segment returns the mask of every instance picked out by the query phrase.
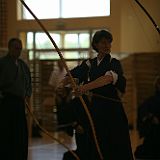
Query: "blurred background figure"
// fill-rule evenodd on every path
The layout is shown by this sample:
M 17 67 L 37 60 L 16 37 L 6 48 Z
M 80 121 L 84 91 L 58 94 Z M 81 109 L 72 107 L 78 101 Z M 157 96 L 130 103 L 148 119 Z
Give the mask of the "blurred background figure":
M 60 61 L 62 60 L 58 60 L 57 63 L 58 64 L 54 66 L 56 67 L 54 67 L 52 72 L 51 73 L 49 80 L 49 85 L 52 86 L 52 87 L 55 93 L 55 90 L 59 84 L 60 82 L 64 77 L 66 73 L 66 71 L 64 67 L 62 62 Z
M 139 133 L 140 138 L 143 138 L 143 143 L 137 147 L 135 153 L 135 157 L 138 159 L 152 159 L 152 160 L 156 159 L 160 159 L 160 76 L 158 76 L 155 81 L 154 88 L 155 86 L 155 94 L 152 96 L 147 98 L 138 108 L 137 126 Z
M 65 131 L 68 135 L 73 136 L 73 127 L 67 124 L 67 118 L 65 113 L 66 113 L 68 109 L 67 104 L 69 101 L 71 97 L 70 94 L 72 90 L 70 87 L 66 87 L 64 88 L 60 87 L 61 83 L 60 85 L 61 80 L 65 77 L 66 73 L 66 71 L 63 64 L 61 60 L 59 60 L 58 59 L 57 64 L 54 68 L 50 76 L 49 83 L 50 87 L 51 85 L 53 89 L 53 100 L 55 105 L 54 107 L 54 111 L 55 111 L 57 115 L 58 129 L 60 131 Z

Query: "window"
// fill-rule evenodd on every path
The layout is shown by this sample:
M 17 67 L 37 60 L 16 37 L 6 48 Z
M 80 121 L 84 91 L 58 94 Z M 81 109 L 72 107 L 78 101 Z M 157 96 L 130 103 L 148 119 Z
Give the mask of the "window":
M 24 0 L 24 1 L 29 7 L 36 15 L 39 19 L 44 19 L 55 18 L 59 18 L 59 8 L 60 8 L 59 4 L 59 0 Z M 34 19 L 33 17 L 28 11 L 25 7 L 22 7 L 22 11 L 21 15 L 22 19 Z
M 43 19 L 60 18 L 64 18 L 83 17 L 92 17 L 105 16 L 109 16 L 110 14 L 110 0 L 45 0 L 24 0 L 25 2 L 29 7 L 36 15 L 39 19 Z M 26 7 L 22 7 L 21 19 L 33 19 L 32 15 L 24 8 Z M 18 3 L 20 3 L 19 0 Z
M 36 49 L 44 49 L 44 48 L 48 49 L 52 49 L 53 47 L 53 46 L 49 39 L 48 40 L 48 35 L 47 37 L 46 33 L 38 32 L 36 33 L 35 34 L 35 40 L 36 44 L 34 45 L 36 45 Z M 58 34 L 50 32 L 51 37 L 53 38 L 58 47 L 61 47 L 60 34 Z
M 109 16 L 110 14 L 110 0 L 78 0 L 80 1 L 74 0 L 62 0 L 62 18 L 79 17 L 90 17 L 105 16 Z
M 90 43 L 91 35 L 92 35 L 90 31 L 84 31 L 56 31 L 55 32 L 51 31 L 49 33 L 62 53 L 65 59 L 82 59 L 87 58 L 89 57 L 90 47 Z M 20 34 L 20 38 L 23 39 L 25 49 L 29 50 L 29 59 L 35 59 L 33 58 L 40 59 L 59 59 L 59 56 L 53 45 L 50 41 L 46 34 L 42 32 L 37 32 L 21 32 Z

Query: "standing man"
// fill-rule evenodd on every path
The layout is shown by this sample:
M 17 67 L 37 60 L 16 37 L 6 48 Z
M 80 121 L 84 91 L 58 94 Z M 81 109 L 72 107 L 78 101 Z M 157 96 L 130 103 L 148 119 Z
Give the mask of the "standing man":
M 32 91 L 31 82 L 31 77 L 29 68 L 23 60 L 19 58 L 21 54 L 22 48 L 22 43 L 20 39 L 16 38 L 11 38 L 8 43 L 8 54 L 5 56 L 0 58 L 0 117 L 1 129 L 0 133 L 1 141 L 0 140 L 1 148 L 0 153 L 1 157 L 5 157 L 4 160 L 27 160 L 28 150 L 28 135 L 27 122 L 25 112 L 25 100 L 29 104 Z

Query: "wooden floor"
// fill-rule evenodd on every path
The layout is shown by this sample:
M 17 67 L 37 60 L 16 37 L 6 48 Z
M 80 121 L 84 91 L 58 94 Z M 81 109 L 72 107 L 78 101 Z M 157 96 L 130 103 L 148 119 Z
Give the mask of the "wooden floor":
M 60 144 L 56 141 L 44 134 L 42 134 L 42 137 L 38 138 L 31 138 L 29 143 L 29 156 L 28 160 L 62 160 L 63 153 L 68 150 L 68 149 L 64 147 L 64 146 Z M 75 149 L 76 147 L 74 139 L 74 137 L 72 138 L 68 136 L 63 132 L 57 132 L 53 133 L 49 133 L 53 136 L 58 139 L 63 143 L 69 147 L 71 149 Z
M 28 160 L 62 160 L 63 153 L 68 150 L 64 147 L 64 146 L 60 144 L 56 141 L 55 141 L 51 138 L 44 134 L 43 133 L 41 138 L 32 138 L 30 139 L 29 152 L 29 156 Z M 73 138 L 72 138 L 68 136 L 63 132 L 56 132 L 52 133 L 49 133 L 56 138 L 58 138 L 61 142 L 65 144 L 71 149 L 75 149 L 76 147 L 75 141 L 73 136 Z M 132 131 L 129 133 L 131 134 L 131 138 L 133 151 L 133 153 L 135 149 L 138 144 L 140 143 L 137 137 L 137 133 Z

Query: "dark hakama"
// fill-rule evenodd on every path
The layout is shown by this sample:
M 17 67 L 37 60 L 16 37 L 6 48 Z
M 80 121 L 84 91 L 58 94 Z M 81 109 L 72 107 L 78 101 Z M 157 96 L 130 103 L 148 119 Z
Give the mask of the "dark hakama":
M 0 135 L 1 139 L 0 146 L 1 144 L 0 154 L 3 159 L 8 160 L 27 160 L 28 146 L 27 122 L 26 120 L 25 109 L 24 100 L 20 97 L 19 97 L 12 95 L 5 95 L 3 99 L 1 100 L 0 105 L 0 116 L 1 128 Z

